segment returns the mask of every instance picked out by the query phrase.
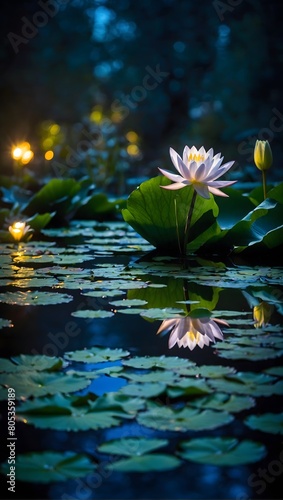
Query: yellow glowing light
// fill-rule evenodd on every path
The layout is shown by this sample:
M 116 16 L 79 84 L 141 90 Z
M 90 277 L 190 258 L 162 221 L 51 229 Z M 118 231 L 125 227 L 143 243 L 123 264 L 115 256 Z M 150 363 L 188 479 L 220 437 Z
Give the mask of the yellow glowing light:
M 47 151 L 46 151 L 45 155 L 45 159 L 49 161 L 53 159 L 54 155 L 54 152 L 50 150 L 49 150 Z
M 23 156 L 23 155 L 26 151 L 30 150 L 30 145 L 28 142 L 24 142 L 14 147 L 12 150 L 11 154 L 13 159 L 18 160 L 20 160 Z
M 24 142 L 20 144 L 20 148 L 24 151 L 30 150 L 31 146 L 30 143 L 25 141 L 26 142 Z
M 54 124 L 50 126 L 49 131 L 51 135 L 57 135 L 60 131 L 60 126 L 58 124 Z
M 111 119 L 113 123 L 119 123 L 123 120 L 123 116 L 122 114 L 118 112 L 115 112 L 111 115 Z
M 96 109 L 95 109 L 91 112 L 90 117 L 91 121 L 93 121 L 97 123 L 100 123 L 103 117 L 103 115 L 101 111 Z
M 28 150 L 24 152 L 21 158 L 21 160 L 24 165 L 27 164 L 33 159 L 34 155 L 33 151 L 29 150 Z
M 53 146 L 53 139 L 51 138 L 47 138 L 43 140 L 42 145 L 43 149 L 48 150 Z
M 138 146 L 135 144 L 130 144 L 127 148 L 127 153 L 131 156 L 138 156 L 140 154 L 140 150 Z
M 16 160 L 19 160 L 21 157 L 23 153 L 22 149 L 19 147 L 15 147 L 12 151 L 12 158 Z
M 24 222 L 15 222 L 8 228 L 10 233 L 16 241 L 20 241 L 27 232 L 28 231 L 30 230 L 30 226 L 26 225 L 26 223 Z
M 138 140 L 138 135 L 137 133 L 133 131 L 129 131 L 126 135 L 127 140 L 131 143 L 136 143 Z

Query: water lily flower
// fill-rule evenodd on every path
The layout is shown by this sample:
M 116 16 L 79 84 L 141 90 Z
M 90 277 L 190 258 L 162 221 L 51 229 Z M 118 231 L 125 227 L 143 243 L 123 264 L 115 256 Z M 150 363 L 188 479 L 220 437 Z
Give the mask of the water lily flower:
M 219 188 L 223 188 L 231 185 L 238 181 L 218 181 L 217 179 L 226 173 L 233 165 L 234 161 L 229 162 L 222 165 L 223 158 L 220 153 L 214 155 L 214 151 L 211 147 L 207 152 L 203 146 L 198 151 L 195 146 L 190 148 L 186 145 L 183 152 L 183 157 L 182 159 L 172 147 L 170 151 L 171 160 L 179 174 L 175 174 L 163 169 L 159 168 L 160 172 L 169 179 L 173 181 L 173 184 L 166 186 L 161 186 L 163 189 L 176 190 L 183 188 L 188 185 L 192 185 L 197 193 L 204 198 L 210 199 L 209 193 L 216 195 L 227 197 Z
M 20 241 L 26 234 L 27 232 L 31 230 L 31 227 L 24 222 L 16 222 L 11 225 L 8 227 L 10 233 L 16 241 Z
M 273 160 L 272 151 L 269 142 L 266 140 L 257 140 L 255 145 L 254 152 L 254 161 L 257 168 L 262 171 L 269 170 L 272 165 Z
M 270 304 L 265 301 L 261 301 L 258 305 L 254 306 L 253 311 L 253 318 L 255 322 L 254 325 L 255 328 L 265 327 L 269 322 L 272 314 L 274 310 L 274 306 Z
M 221 330 L 217 323 L 219 323 L 225 326 L 229 326 L 226 321 L 208 317 L 194 318 L 189 316 L 185 317 L 175 318 L 163 321 L 157 333 L 165 333 L 171 330 L 171 331 L 168 343 L 170 350 L 176 344 L 180 347 L 188 347 L 192 350 L 198 345 L 201 349 L 205 345 L 209 345 L 210 342 L 214 342 L 216 338 L 222 340 L 223 340 L 223 335 Z

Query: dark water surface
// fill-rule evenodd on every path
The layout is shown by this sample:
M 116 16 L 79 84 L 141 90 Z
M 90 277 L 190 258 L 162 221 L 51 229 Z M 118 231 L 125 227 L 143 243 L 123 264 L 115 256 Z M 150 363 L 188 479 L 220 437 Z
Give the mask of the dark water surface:
M 267 374 L 266 370 L 279 366 L 279 371 L 271 383 L 282 382 L 282 357 L 283 351 L 282 328 L 282 269 L 268 265 L 264 266 L 237 265 L 198 259 L 185 264 L 175 259 L 151 257 L 149 247 L 121 224 L 116 226 L 87 228 L 84 240 L 58 237 L 56 245 L 49 246 L 54 236 L 46 232 L 46 242 L 22 245 L 18 248 L 3 245 L 1 253 L 1 318 L 12 321 L 13 327 L 3 326 L 1 333 L 1 358 L 8 358 L 22 354 L 42 355 L 63 357 L 65 353 L 99 346 L 130 351 L 127 359 L 143 356 L 164 356 L 184 358 L 196 364 L 200 369 L 206 366 L 234 367 L 234 374 Z M 249 427 L 246 423 L 247 416 L 271 413 L 279 414 L 282 410 L 282 387 L 263 396 L 256 395 L 258 384 L 255 377 L 254 388 L 242 394 L 254 399 L 254 405 L 233 414 L 234 419 L 228 423 L 211 429 L 176 431 L 149 427 L 139 424 L 135 418 L 113 427 L 73 432 L 40 429 L 20 421 L 16 422 L 17 454 L 49 450 L 63 452 L 67 450 L 88 455 L 98 465 L 94 472 L 84 477 L 46 484 L 16 480 L 16 492 L 9 495 L 5 475 L 0 475 L 3 481 L 2 498 L 62 499 L 233 499 L 237 500 L 282 498 L 283 457 L 282 420 L 281 427 L 272 432 Z M 156 452 L 179 456 L 181 442 L 201 437 L 233 437 L 240 441 L 250 440 L 263 444 L 266 449 L 264 456 L 249 463 L 227 466 L 221 466 L 184 459 L 179 466 L 170 470 L 139 472 L 120 472 L 112 470 L 111 464 L 121 457 L 98 453 L 97 447 L 107 441 L 135 436 L 168 439 L 167 449 Z M 193 349 L 175 346 L 170 349 L 168 345 L 170 333 L 156 335 L 158 330 L 164 320 L 191 313 L 193 303 L 210 313 L 211 317 L 228 321 L 229 327 L 220 325 L 224 338 Z M 77 394 L 85 395 L 91 392 L 97 396 L 120 390 L 128 384 L 128 379 L 122 376 L 110 377 L 104 373 Z M 65 293 L 74 297 L 70 302 L 50 305 L 19 305 L 19 300 L 29 302 L 22 294 L 29 292 Z M 174 398 L 166 393 L 147 398 L 168 408 L 176 408 L 195 399 L 191 396 Z M 121 366 L 121 360 L 95 365 L 72 361 L 67 368 L 89 372 L 102 366 Z M 6 461 L 6 400 L 3 392 L 2 400 L 4 445 L 1 454 L 1 463 Z M 264 311 L 264 325 L 255 327 L 253 313 L 263 302 L 267 305 Z M 95 318 L 81 318 L 71 314 L 85 309 L 99 312 Z M 213 389 L 210 395 L 224 393 L 212 381 L 217 379 L 208 374 L 207 379 Z M 143 313 L 128 314 L 122 310 L 141 308 Z M 134 302 L 123 307 L 119 301 L 124 299 L 143 302 Z M 113 312 L 112 316 L 100 317 L 101 311 Z M 20 296 L 6 296 L 7 292 L 20 292 Z M 95 298 L 84 294 L 92 291 L 97 292 Z M 89 255 L 91 259 L 78 261 L 84 255 Z M 151 311 L 151 318 L 144 316 L 147 309 Z M 34 281 L 43 278 L 46 282 Z M 76 230 L 83 231 L 79 225 Z

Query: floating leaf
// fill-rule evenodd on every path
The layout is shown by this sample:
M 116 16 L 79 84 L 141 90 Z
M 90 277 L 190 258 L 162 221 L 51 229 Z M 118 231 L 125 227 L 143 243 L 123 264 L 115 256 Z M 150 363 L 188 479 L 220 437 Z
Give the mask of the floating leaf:
M 208 382 L 210 386 L 219 391 L 231 394 L 235 393 L 238 394 L 244 394 L 256 397 L 264 396 L 268 397 L 274 394 L 283 394 L 283 381 L 272 383 L 276 378 L 262 373 L 244 372 L 239 372 L 232 376 L 228 375 L 222 379 L 212 379 Z
M 181 464 L 180 460 L 173 456 L 162 454 L 152 454 L 150 455 L 144 455 L 137 457 L 137 456 L 130 458 L 120 460 L 111 464 L 111 469 L 115 471 L 126 472 L 142 472 L 140 473 L 159 471 L 171 470 L 177 467 Z
M 266 413 L 261 415 L 251 415 L 246 418 L 244 422 L 251 428 L 265 432 L 275 434 L 283 434 L 283 414 L 270 413 Z
M 155 368 L 159 368 L 176 370 L 188 367 L 194 366 L 196 364 L 189 360 L 176 357 L 163 356 L 157 357 L 151 356 L 153 357 L 137 357 L 132 358 L 128 360 L 123 360 L 123 365 L 125 365 L 134 368 L 141 368 L 146 369 Z
M 165 391 L 167 385 L 160 383 L 149 382 L 147 383 L 128 384 L 120 389 L 120 392 L 129 396 L 139 397 L 146 398 L 156 397 L 158 396 Z
M 137 411 L 142 408 L 144 404 L 142 400 L 124 395 L 109 394 L 98 397 L 95 401 L 82 397 L 68 397 L 61 394 L 57 394 L 53 396 L 25 402 L 18 408 L 18 419 L 39 428 L 69 431 L 83 431 L 91 429 L 98 429 L 116 426 L 120 424 L 122 419 L 130 419 L 135 417 Z
M 139 299 L 121 299 L 123 300 L 119 300 L 111 302 L 110 303 L 110 304 L 116 306 L 114 307 L 125 306 L 131 307 L 134 306 L 138 306 L 147 304 L 147 301 Z
M 210 430 L 229 423 L 234 419 L 228 412 L 217 412 L 209 410 L 200 411 L 194 408 L 190 408 L 186 407 L 180 410 L 175 411 L 168 407 L 161 407 L 152 404 L 148 410 L 139 414 L 137 418 L 140 425 L 142 425 L 160 430 L 184 432 L 189 431 Z
M 114 313 L 110 311 L 104 310 L 89 310 L 85 309 L 83 310 L 75 311 L 70 314 L 73 316 L 79 318 L 89 319 L 98 318 L 108 318 L 114 316 Z
M 244 440 L 239 442 L 236 438 L 224 437 L 207 437 L 203 438 L 197 438 L 182 442 L 181 445 L 182 451 L 178 454 L 184 459 L 199 463 L 220 466 L 237 466 L 256 462 L 262 459 L 266 454 L 266 449 L 263 444 L 249 440 Z
M 0 318 L 0 329 L 5 328 L 9 328 L 14 326 L 11 320 L 2 318 Z
M 83 389 L 90 384 L 90 380 L 61 373 L 56 373 L 32 372 L 30 371 L 25 373 L 25 377 L 19 377 L 18 373 L 0 374 L 0 384 L 4 386 L 11 387 L 15 390 L 16 396 L 17 399 L 26 398 L 32 396 L 36 397 L 51 394 L 55 394 L 58 392 L 66 393 L 73 392 Z
M 36 291 L 30 291 L 24 292 L 18 291 L 20 292 L 12 292 L 0 293 L 0 301 L 8 304 L 24 306 L 28 306 L 33 305 L 37 306 L 46 305 L 55 305 L 63 303 L 67 303 L 73 300 L 73 297 L 70 295 L 59 293 L 46 292 Z
M 66 353 L 65 356 L 66 360 L 75 361 L 89 363 L 93 363 L 95 364 L 107 361 L 114 361 L 119 360 L 124 357 L 127 357 L 130 353 L 127 351 L 118 348 L 114 349 L 98 347 L 93 347 L 93 348 L 82 350 L 75 351 Z
M 255 406 L 255 401 L 252 397 L 246 396 L 240 396 L 232 394 L 230 395 L 219 392 L 211 395 L 209 395 L 203 398 L 199 398 L 195 400 L 190 402 L 191 405 L 202 409 L 207 408 L 225 411 L 233 413 L 237 413 Z
M 14 357 L 12 357 L 12 361 L 6 359 L 0 358 L 0 372 L 10 372 L 37 371 L 42 371 L 46 370 L 51 371 L 56 371 L 63 367 L 63 361 L 61 358 L 42 355 L 22 355 L 24 354 Z
M 263 360 L 267 359 L 271 359 L 279 357 L 283 354 L 283 350 L 278 350 L 270 348 L 256 347 L 257 346 L 246 347 L 238 345 L 232 345 L 226 342 L 227 343 L 222 343 L 217 346 L 219 356 L 229 359 L 241 359 L 253 361 Z
M 15 463 L 17 480 L 35 483 L 47 483 L 67 480 L 85 476 L 93 472 L 96 466 L 91 462 L 89 458 L 85 455 L 67 451 L 63 453 L 50 451 L 44 451 L 17 455 L 16 464 Z M 7 463 L 1 465 L 2 472 L 6 474 L 9 472 L 10 468 Z
M 178 397 L 187 396 L 204 395 L 213 391 L 211 389 L 204 379 L 192 378 L 186 378 L 188 377 L 180 379 L 173 384 L 167 390 L 168 395 L 173 398 Z
M 149 439 L 141 437 L 129 437 L 106 442 L 99 446 L 98 449 L 99 452 L 109 454 L 131 456 L 140 456 L 164 446 L 168 445 L 168 440 L 164 439 Z

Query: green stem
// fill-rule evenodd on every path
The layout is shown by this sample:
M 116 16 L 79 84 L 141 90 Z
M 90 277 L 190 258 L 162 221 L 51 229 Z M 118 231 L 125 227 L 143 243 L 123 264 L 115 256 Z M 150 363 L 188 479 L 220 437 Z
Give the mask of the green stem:
M 189 228 L 190 228 L 193 211 L 196 199 L 197 193 L 194 189 L 193 192 L 193 193 L 190 207 L 187 218 L 186 222 L 184 238 L 184 245 L 183 252 L 185 256 L 186 254 L 186 250 L 188 242 L 189 232 Z
M 262 170 L 262 177 L 263 187 L 263 191 L 264 201 L 267 197 L 267 193 L 266 176 L 266 171 L 264 170 Z

